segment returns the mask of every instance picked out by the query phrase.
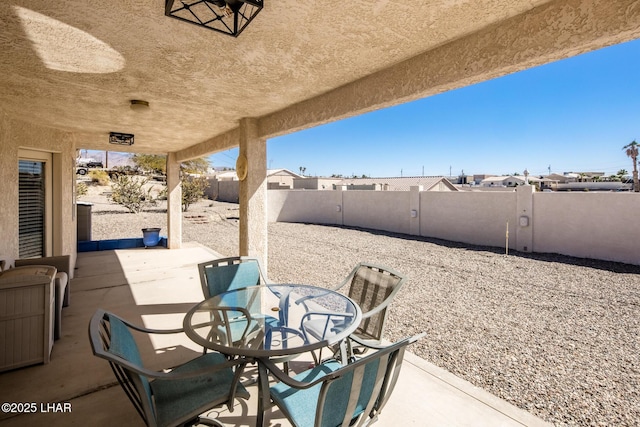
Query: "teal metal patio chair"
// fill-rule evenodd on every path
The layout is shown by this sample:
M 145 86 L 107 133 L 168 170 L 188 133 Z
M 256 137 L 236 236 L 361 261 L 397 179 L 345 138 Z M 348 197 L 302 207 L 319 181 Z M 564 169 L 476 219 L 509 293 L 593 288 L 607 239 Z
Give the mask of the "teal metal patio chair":
M 232 257 L 217 259 L 198 264 L 200 279 L 205 299 L 227 291 L 251 286 L 264 285 L 270 283 L 261 265 L 260 261 L 255 257 Z
M 243 359 L 228 360 L 225 356 L 219 353 L 209 353 L 198 357 L 167 372 L 149 370 L 143 366 L 139 350 L 131 330 L 147 333 L 180 333 L 184 329 L 162 330 L 154 330 L 137 326 L 109 312 L 98 310 L 92 317 L 89 327 L 89 337 L 94 355 L 108 361 L 119 383 L 147 426 L 159 427 L 198 424 L 223 426 L 215 420 L 199 416 L 205 412 L 225 403 L 232 412 L 235 397 L 249 399 L 249 394 L 239 380 L 247 362 Z
M 251 286 L 265 285 L 270 283 L 259 260 L 253 257 L 240 256 L 217 259 L 198 264 L 198 267 L 204 298 L 207 299 L 225 292 Z M 231 332 L 233 342 L 246 337 L 247 332 L 246 328 L 247 322 L 243 316 L 236 319 L 231 319 L 228 325 Z M 264 316 L 260 318 L 254 316 L 253 321 L 262 322 L 273 328 L 278 328 L 281 324 L 281 319 L 277 319 L 271 316 Z M 235 306 L 249 307 L 249 302 L 242 302 L 235 301 Z
M 267 285 L 272 283 L 268 278 L 258 258 L 245 256 L 238 256 L 217 259 L 198 264 L 200 279 L 205 299 L 215 296 L 228 291 L 256 285 Z M 293 332 L 287 327 L 286 311 L 279 311 L 279 318 L 269 316 L 253 317 L 254 324 L 248 331 L 246 317 L 240 316 L 234 319 L 227 318 L 227 332 L 231 332 L 231 339 L 234 343 L 249 336 L 255 336 L 259 323 L 267 324 L 265 345 L 269 346 L 275 335 L 279 336 L 281 340 L 286 342 L 287 337 Z M 275 359 L 284 363 L 287 368 L 287 362 L 298 356 L 285 356 Z M 234 305 L 248 306 L 249 302 L 240 303 L 236 301 Z M 275 293 L 279 298 L 281 295 Z
M 406 347 L 421 338 L 424 334 L 420 334 L 400 341 L 387 347 L 383 347 L 352 363 L 343 365 L 334 360 L 325 362 L 292 378 L 282 371 L 272 361 L 260 359 L 258 363 L 261 370 L 261 390 L 269 390 L 269 394 L 263 393 L 262 407 L 267 408 L 270 403 L 267 399 L 277 405 L 290 422 L 297 427 L 334 427 L 361 426 L 375 421 L 390 397 L 396 384 L 401 368 Z M 269 388 L 265 381 L 267 370 L 280 382 Z
M 342 355 L 346 353 L 349 357 L 353 357 L 354 353 L 361 353 L 366 350 L 366 346 L 377 346 L 381 344 L 390 306 L 394 298 L 402 287 L 406 280 L 405 276 L 387 267 L 370 263 L 362 262 L 356 265 L 342 282 L 332 290 L 345 293 L 360 306 L 362 313 L 362 319 L 360 325 L 350 337 L 358 339 L 356 345 L 349 339 L 341 343 Z M 322 340 L 332 329 L 336 322 L 344 321 L 338 314 L 324 316 L 314 312 L 303 325 L 304 331 Z M 305 297 L 297 301 L 297 303 L 305 303 Z M 334 356 L 337 356 L 338 347 L 334 349 Z

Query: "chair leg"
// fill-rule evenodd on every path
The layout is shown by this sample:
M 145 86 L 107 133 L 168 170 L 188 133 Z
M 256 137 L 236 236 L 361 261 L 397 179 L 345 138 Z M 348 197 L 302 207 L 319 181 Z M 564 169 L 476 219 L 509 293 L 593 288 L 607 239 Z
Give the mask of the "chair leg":
M 204 416 L 200 416 L 195 420 L 191 423 L 190 423 L 186 425 L 192 426 L 203 425 L 217 427 L 225 427 L 225 425 L 215 419 L 209 418 Z

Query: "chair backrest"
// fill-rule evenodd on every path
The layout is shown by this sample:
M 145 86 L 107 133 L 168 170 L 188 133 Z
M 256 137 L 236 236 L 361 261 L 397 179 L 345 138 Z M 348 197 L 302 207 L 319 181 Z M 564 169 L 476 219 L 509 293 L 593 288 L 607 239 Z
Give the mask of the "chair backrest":
M 386 267 L 367 263 L 359 263 L 352 271 L 345 281 L 350 281 L 348 296 L 358 303 L 363 313 L 363 318 L 355 333 L 358 337 L 375 342 L 381 342 L 383 332 L 388 314 L 388 308 L 397 293 L 405 282 L 405 276 Z
M 201 283 L 205 299 L 227 291 L 267 283 L 268 281 L 259 261 L 257 258 L 247 257 L 230 257 L 209 261 L 198 265 Z
M 135 372 L 144 368 L 138 347 L 133 336 L 124 321 L 114 314 L 98 310 L 91 320 L 89 328 L 90 340 L 94 354 L 108 361 L 118 381 L 140 415 L 148 426 L 154 426 L 156 417 L 151 392 L 151 387 L 148 378 Z
M 353 419 L 359 417 L 358 426 L 364 425 L 368 417 L 375 418 L 389 398 L 395 386 L 403 362 L 406 346 L 418 340 L 423 335 L 418 335 L 400 341 L 349 364 L 325 376 L 320 390 L 316 412 L 315 427 L 353 426 Z

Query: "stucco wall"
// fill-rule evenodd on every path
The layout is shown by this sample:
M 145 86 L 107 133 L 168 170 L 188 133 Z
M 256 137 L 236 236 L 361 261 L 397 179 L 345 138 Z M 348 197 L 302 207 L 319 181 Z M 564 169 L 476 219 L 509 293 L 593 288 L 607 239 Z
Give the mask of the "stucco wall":
M 267 210 L 269 222 L 303 222 L 323 224 L 342 224 L 342 215 L 341 211 L 337 211 L 337 206 L 342 206 L 342 192 L 334 191 L 280 190 L 282 191 L 269 191 L 267 196 L 268 206 Z
M 349 226 L 354 226 L 401 233 L 409 234 L 410 228 L 409 192 L 397 191 L 393 192 L 358 190 L 341 191 L 343 198 L 343 224 Z
M 341 179 L 323 178 L 302 178 L 298 179 L 293 179 L 293 189 L 323 190 L 332 190 L 334 184 L 338 184 L 342 181 Z
M 76 224 L 73 212 L 73 183 L 75 179 L 75 142 L 72 134 L 53 129 L 40 127 L 11 118 L 0 110 L 0 180 L 2 187 L 0 194 L 0 233 L 3 237 L 0 241 L 0 252 L 18 257 L 18 216 L 18 149 L 27 149 L 53 153 L 53 248 L 53 255 L 70 254 L 75 265 L 76 251 Z
M 504 247 L 506 243 L 506 228 L 509 221 L 509 247 L 515 247 L 516 192 L 500 193 L 464 192 L 421 192 L 420 197 L 420 235 L 425 236 L 478 245 Z
M 640 214 L 640 195 L 632 193 L 538 193 L 534 194 L 533 239 L 536 251 L 568 254 L 579 257 L 609 260 L 635 264 L 640 264 L 640 226 L 637 219 Z
M 215 178 L 209 178 L 208 181 L 209 185 L 205 191 L 205 196 L 211 199 L 225 202 L 238 203 L 239 199 L 239 181 L 232 181 L 218 180 Z
M 268 221 L 299 222 L 355 226 L 437 238 L 471 244 L 505 248 L 508 223 L 508 249 L 529 252 L 556 253 L 578 257 L 608 260 L 640 265 L 640 228 L 637 224 L 637 217 L 640 210 L 640 195 L 630 193 L 534 193 L 531 187 L 520 187 L 514 192 L 383 192 L 363 191 L 288 191 L 268 192 Z M 412 210 L 416 210 L 414 219 L 411 215 Z
M 218 196 L 217 200 L 222 201 L 231 202 L 235 203 L 239 201 L 239 195 L 240 181 L 218 181 Z

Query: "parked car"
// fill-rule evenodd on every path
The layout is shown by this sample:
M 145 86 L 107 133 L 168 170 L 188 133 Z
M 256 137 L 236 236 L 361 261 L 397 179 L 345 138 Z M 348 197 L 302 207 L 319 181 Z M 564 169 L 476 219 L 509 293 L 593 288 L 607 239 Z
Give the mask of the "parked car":
M 92 158 L 81 158 L 77 159 L 76 163 L 78 167 L 93 168 L 104 168 L 103 163 Z

